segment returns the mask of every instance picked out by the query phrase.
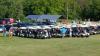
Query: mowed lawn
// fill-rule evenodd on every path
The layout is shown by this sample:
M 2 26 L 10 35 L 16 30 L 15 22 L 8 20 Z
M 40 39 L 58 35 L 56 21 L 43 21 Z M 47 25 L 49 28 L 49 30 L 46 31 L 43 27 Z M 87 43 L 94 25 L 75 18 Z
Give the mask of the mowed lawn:
M 64 39 L 59 38 L 45 39 L 37 39 L 23 38 L 15 37 L 12 39 L 1 37 L 0 38 L 0 56 L 100 56 L 100 35 L 94 35 L 96 36 L 92 36 L 89 38 L 62 38 Z

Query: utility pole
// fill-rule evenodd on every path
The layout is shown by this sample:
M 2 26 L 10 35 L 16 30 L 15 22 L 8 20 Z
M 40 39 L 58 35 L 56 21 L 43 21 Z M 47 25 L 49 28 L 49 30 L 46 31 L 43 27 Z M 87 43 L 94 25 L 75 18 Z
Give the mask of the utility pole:
M 96 1 L 92 0 L 92 12 L 93 14 L 92 17 L 93 15 L 92 20 L 95 20 L 95 2 Z
M 68 21 L 69 15 L 69 9 L 68 4 L 68 0 L 65 0 L 64 2 L 65 12 L 64 12 L 67 18 Z
M 69 11 L 68 0 L 67 2 L 67 21 L 69 17 Z
M 76 20 L 76 13 L 75 6 L 76 8 L 75 1 L 76 0 L 73 1 L 74 5 L 73 3 L 74 9 L 74 20 Z

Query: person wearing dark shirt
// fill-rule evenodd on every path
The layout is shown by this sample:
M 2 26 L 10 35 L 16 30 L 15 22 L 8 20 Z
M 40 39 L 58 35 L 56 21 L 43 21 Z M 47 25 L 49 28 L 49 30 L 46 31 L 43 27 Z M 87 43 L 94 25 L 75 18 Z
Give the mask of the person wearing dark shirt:
M 3 24 L 3 35 L 5 38 L 7 34 L 5 26 Z

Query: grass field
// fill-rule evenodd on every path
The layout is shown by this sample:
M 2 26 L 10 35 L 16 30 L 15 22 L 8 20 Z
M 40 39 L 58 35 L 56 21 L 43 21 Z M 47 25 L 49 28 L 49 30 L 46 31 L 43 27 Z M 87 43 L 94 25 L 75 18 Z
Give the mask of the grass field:
M 95 35 L 97 36 L 92 36 L 89 38 L 67 38 L 61 39 L 61 38 L 45 39 L 31 39 L 14 37 L 13 39 L 4 38 L 0 37 L 0 56 L 100 56 L 100 35 Z

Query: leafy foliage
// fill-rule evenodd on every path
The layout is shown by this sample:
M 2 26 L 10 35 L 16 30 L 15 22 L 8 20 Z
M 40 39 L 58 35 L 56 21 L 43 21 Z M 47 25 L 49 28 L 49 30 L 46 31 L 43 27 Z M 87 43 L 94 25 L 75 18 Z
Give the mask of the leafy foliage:
M 39 15 L 45 14 L 58 15 L 63 15 L 67 17 L 69 19 L 86 19 L 91 18 L 91 20 L 99 20 L 100 16 L 99 13 L 100 15 L 100 0 L 0 0 L 0 18 L 7 18 L 11 17 L 9 18 L 14 18 L 23 20 L 25 17 L 25 16 L 34 14 Z

